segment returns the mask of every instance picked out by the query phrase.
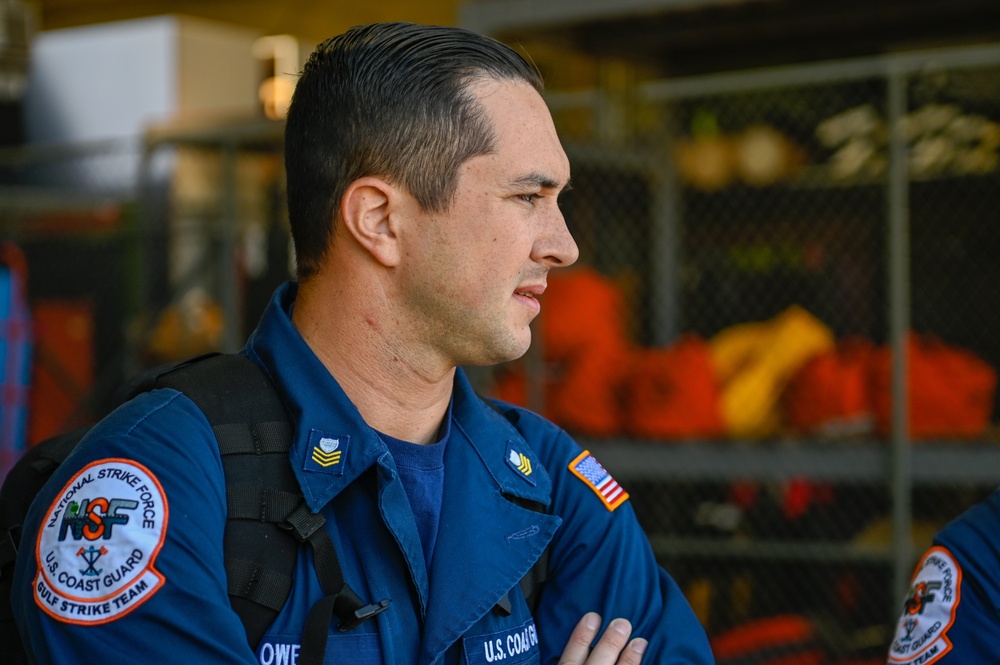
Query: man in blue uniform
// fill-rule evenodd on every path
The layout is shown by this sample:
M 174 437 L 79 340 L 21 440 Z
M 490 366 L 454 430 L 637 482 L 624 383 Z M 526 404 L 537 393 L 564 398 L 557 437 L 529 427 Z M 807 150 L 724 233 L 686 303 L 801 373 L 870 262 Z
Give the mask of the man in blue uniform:
M 892 665 L 962 665 L 1000 662 L 1000 577 L 996 574 L 1000 566 L 1000 489 L 984 501 L 974 506 L 950 523 L 935 536 L 932 547 L 922 557 L 914 572 L 910 594 L 905 600 L 889 650 L 888 663 Z
M 537 73 L 507 46 L 463 30 L 402 24 L 358 27 L 317 47 L 299 80 L 286 124 L 286 161 L 290 220 L 297 258 L 297 281 L 280 287 L 243 351 L 272 378 L 295 424 L 290 463 L 310 509 L 323 513 L 346 580 L 362 597 L 392 600 L 385 611 L 347 632 L 329 628 L 325 663 L 468 664 L 557 662 L 572 664 L 711 663 L 705 634 L 674 581 L 658 566 L 621 486 L 564 432 L 531 412 L 504 405 L 489 406 L 475 394 L 459 366 L 492 364 L 521 356 L 529 346 L 531 320 L 539 313 L 548 270 L 573 263 L 579 253 L 556 203 L 570 178 L 569 164 L 542 98 Z M 254 652 L 227 598 L 221 535 L 226 523 L 226 489 L 217 446 L 206 418 L 188 398 L 174 390 L 156 390 L 132 400 L 93 429 L 35 502 L 26 530 L 36 555 L 19 562 L 13 601 L 29 651 L 38 663 L 297 663 L 306 614 L 324 596 L 304 548 L 290 597 Z M 547 550 L 547 580 L 533 615 L 517 583 Z M 523 507 L 524 501 L 547 505 L 544 513 Z

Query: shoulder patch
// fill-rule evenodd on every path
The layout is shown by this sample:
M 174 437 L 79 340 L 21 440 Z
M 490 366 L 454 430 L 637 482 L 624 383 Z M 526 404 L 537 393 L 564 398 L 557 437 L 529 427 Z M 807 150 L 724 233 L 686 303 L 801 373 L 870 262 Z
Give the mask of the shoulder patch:
M 609 511 L 613 511 L 628 499 L 629 495 L 604 468 L 589 451 L 585 451 L 569 464 L 568 469 L 594 491 Z
M 890 647 L 888 661 L 892 665 L 931 665 L 951 650 L 952 645 L 946 634 L 954 621 L 960 598 L 962 569 L 947 549 L 935 546 L 927 552 L 917 566 L 912 580 L 910 594 L 905 601 Z
M 165 579 L 153 566 L 164 541 L 168 517 L 168 507 L 165 494 L 157 479 L 147 468 L 131 460 L 103 459 L 92 463 L 77 473 L 63 488 L 48 509 L 37 539 L 36 554 L 38 573 L 34 582 L 35 603 L 51 617 L 64 622 L 85 625 L 106 623 L 126 615 L 151 597 L 162 587 Z

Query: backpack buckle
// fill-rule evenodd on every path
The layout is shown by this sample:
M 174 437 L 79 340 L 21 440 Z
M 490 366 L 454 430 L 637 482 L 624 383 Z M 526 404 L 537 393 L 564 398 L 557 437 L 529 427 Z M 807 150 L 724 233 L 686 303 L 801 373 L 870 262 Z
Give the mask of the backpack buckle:
M 340 622 L 337 627 L 338 631 L 345 632 L 352 630 L 365 621 L 372 618 L 385 611 L 391 603 L 391 599 L 388 598 L 362 607 L 354 611 L 354 618 L 352 619 Z

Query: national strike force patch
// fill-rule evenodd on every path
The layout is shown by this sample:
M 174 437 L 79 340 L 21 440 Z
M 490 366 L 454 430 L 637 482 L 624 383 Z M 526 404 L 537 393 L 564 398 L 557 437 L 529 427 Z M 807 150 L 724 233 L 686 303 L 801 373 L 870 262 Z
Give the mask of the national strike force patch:
M 65 485 L 48 510 L 38 536 L 36 551 L 38 570 L 34 583 L 34 598 L 39 607 L 53 618 L 64 622 L 87 625 L 105 623 L 124 616 L 150 598 L 164 584 L 164 577 L 152 567 L 164 541 L 168 517 L 168 508 L 164 491 L 155 477 L 147 468 L 131 460 L 105 459 L 93 462 L 80 471 Z

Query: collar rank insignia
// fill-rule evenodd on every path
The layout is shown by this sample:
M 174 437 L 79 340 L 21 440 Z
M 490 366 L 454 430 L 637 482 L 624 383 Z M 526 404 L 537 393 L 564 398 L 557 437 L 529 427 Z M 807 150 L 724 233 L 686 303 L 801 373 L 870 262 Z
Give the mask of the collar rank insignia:
M 339 439 L 335 438 L 323 437 L 316 446 L 312 450 L 312 460 L 322 467 L 326 468 L 340 463 L 342 451 L 338 449 L 340 444 Z
M 515 448 L 513 442 L 508 442 L 506 453 L 506 461 L 521 477 L 532 485 L 536 484 L 533 478 L 531 477 L 533 472 L 531 460 L 524 454 Z
M 309 456 L 306 461 L 305 469 L 316 472 L 333 473 L 341 476 L 343 467 L 342 463 L 347 454 L 347 445 L 350 439 L 349 435 L 333 435 L 320 432 L 316 430 L 311 430 L 309 440 Z
M 604 468 L 589 451 L 585 451 L 569 464 L 568 469 L 588 486 L 601 500 L 609 511 L 613 511 L 628 499 L 629 495 Z

